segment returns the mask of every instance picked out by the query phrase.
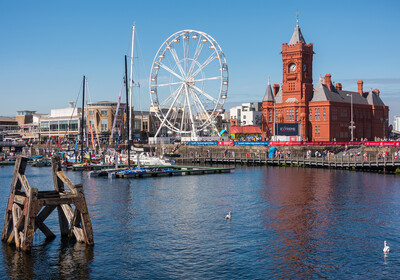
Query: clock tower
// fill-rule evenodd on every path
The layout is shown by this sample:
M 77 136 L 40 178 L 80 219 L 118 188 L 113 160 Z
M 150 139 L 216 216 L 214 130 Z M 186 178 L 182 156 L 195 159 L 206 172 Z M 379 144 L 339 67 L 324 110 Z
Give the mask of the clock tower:
M 313 92 L 312 75 L 313 47 L 313 43 L 306 44 L 297 20 L 297 23 L 293 34 L 289 43 L 284 43 L 282 46 L 283 78 L 282 85 L 282 102 L 283 116 L 286 110 L 295 110 L 300 114 L 294 119 L 287 120 L 284 122 L 292 122 L 299 123 L 299 133 L 302 137 L 303 140 L 310 138 L 309 131 L 308 104 L 312 97 Z

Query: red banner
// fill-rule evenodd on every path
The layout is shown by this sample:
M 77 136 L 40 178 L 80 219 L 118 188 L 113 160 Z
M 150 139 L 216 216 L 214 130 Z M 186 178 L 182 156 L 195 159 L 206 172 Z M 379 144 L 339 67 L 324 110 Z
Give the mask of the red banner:
M 307 142 L 299 141 L 269 141 L 269 146 L 274 145 L 304 145 L 306 144 L 303 144 Z
M 234 141 L 218 141 L 218 145 L 220 145 L 233 146 L 234 145 Z
M 377 147 L 400 147 L 400 142 L 381 141 L 367 141 L 369 142 L 364 142 L 365 147 L 366 146 Z
M 316 146 L 320 146 L 339 145 L 360 145 L 364 143 L 365 142 L 359 141 L 315 141 L 311 142 L 301 141 L 269 141 L 269 145 L 301 145 Z

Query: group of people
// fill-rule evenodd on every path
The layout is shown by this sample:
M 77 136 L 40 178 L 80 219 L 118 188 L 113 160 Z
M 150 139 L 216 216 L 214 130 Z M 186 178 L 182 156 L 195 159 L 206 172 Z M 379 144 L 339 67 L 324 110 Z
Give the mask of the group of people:
M 390 159 L 390 155 L 389 151 L 384 151 L 386 152 L 378 152 L 376 156 L 377 159 L 380 160 L 386 160 Z M 400 158 L 400 150 L 396 152 L 394 152 L 393 157 L 396 160 Z
M 262 137 L 260 136 L 249 136 L 243 137 L 243 136 L 241 137 L 237 140 L 242 141 L 262 141 Z
M 325 149 L 321 152 L 318 151 L 318 150 L 313 153 L 311 150 L 308 150 L 306 153 L 306 158 L 309 159 L 314 156 L 315 157 L 321 157 L 325 159 L 326 158 L 330 159 L 335 154 L 331 151 L 329 151 Z

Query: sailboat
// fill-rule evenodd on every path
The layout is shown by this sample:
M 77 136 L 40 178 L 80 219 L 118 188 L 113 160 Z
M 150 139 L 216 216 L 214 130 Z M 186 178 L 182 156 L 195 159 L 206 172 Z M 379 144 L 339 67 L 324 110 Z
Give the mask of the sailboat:
M 133 111 L 133 105 L 132 98 L 133 94 L 134 78 L 134 60 L 135 38 L 135 25 L 132 28 L 132 38 L 131 45 L 130 62 L 130 66 L 129 79 L 128 77 L 127 56 L 125 56 L 125 78 L 126 100 L 127 112 L 126 116 L 128 121 L 127 123 L 128 145 L 128 151 L 127 160 L 129 168 L 131 163 L 136 163 L 138 166 L 143 165 L 171 165 L 171 161 L 154 156 L 152 156 L 147 153 L 145 153 L 143 148 L 135 146 L 132 142 L 132 118 L 130 115 Z M 130 155 L 131 150 L 134 154 Z
M 115 168 L 98 171 L 93 171 L 89 172 L 89 176 L 105 176 L 106 173 L 109 176 L 120 170 L 118 167 L 120 160 L 128 165 L 128 169 L 131 169 L 131 164 L 137 164 L 136 170 L 141 168 L 142 165 L 171 165 L 172 161 L 168 159 L 164 159 L 145 153 L 143 148 L 135 146 L 132 142 L 132 121 L 131 114 L 133 110 L 132 101 L 133 86 L 134 84 L 133 80 L 134 64 L 133 62 L 134 56 L 135 26 L 132 27 L 132 39 L 130 59 L 129 76 L 128 78 L 128 56 L 125 54 L 125 77 L 124 79 L 125 85 L 126 103 L 124 112 L 118 132 L 117 141 L 115 148 L 114 159 Z M 118 144 L 123 140 L 122 133 L 124 122 L 126 126 L 125 128 L 128 136 L 126 140 L 128 141 L 127 150 L 127 155 L 118 154 Z M 120 91 L 110 139 L 112 143 L 115 130 L 117 122 L 121 100 L 121 95 L 122 91 Z
M 73 152 L 72 154 L 69 150 L 67 153 L 63 162 L 63 163 L 67 168 L 71 167 L 79 162 L 82 163 L 83 159 L 84 139 L 84 126 L 85 122 L 84 118 L 85 96 L 86 82 L 86 78 L 87 77 L 83 76 L 82 97 L 82 102 L 81 123 L 81 127 L 80 125 L 81 130 L 79 135 L 76 135 L 75 145 L 74 146 Z M 79 157 L 78 154 L 78 141 L 80 137 L 81 143 L 81 151 Z M 76 108 L 76 101 L 75 103 L 74 112 Z M 70 122 L 68 124 L 68 129 L 69 131 Z M 67 135 L 67 131 L 64 136 Z M 79 99 L 79 94 L 78 97 Z M 72 114 L 71 117 L 72 119 Z

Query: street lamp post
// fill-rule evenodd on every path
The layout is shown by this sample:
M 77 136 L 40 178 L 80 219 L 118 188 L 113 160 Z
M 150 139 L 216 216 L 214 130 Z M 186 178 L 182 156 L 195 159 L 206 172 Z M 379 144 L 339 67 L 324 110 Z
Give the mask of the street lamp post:
M 383 139 L 387 138 L 386 137 L 386 135 L 388 135 L 388 139 L 389 137 L 388 133 L 386 133 L 386 127 L 388 127 L 388 118 L 383 118 L 384 121 L 383 126 Z
M 275 107 L 276 101 L 274 97 L 274 114 L 273 119 L 274 117 L 273 122 L 273 141 L 275 141 L 275 128 L 276 116 Z
M 347 96 L 350 96 L 351 100 L 351 120 L 349 128 L 350 128 L 351 132 L 351 141 L 355 140 L 354 139 L 354 130 L 355 126 L 354 128 L 353 115 L 353 95 L 351 94 L 347 94 Z

